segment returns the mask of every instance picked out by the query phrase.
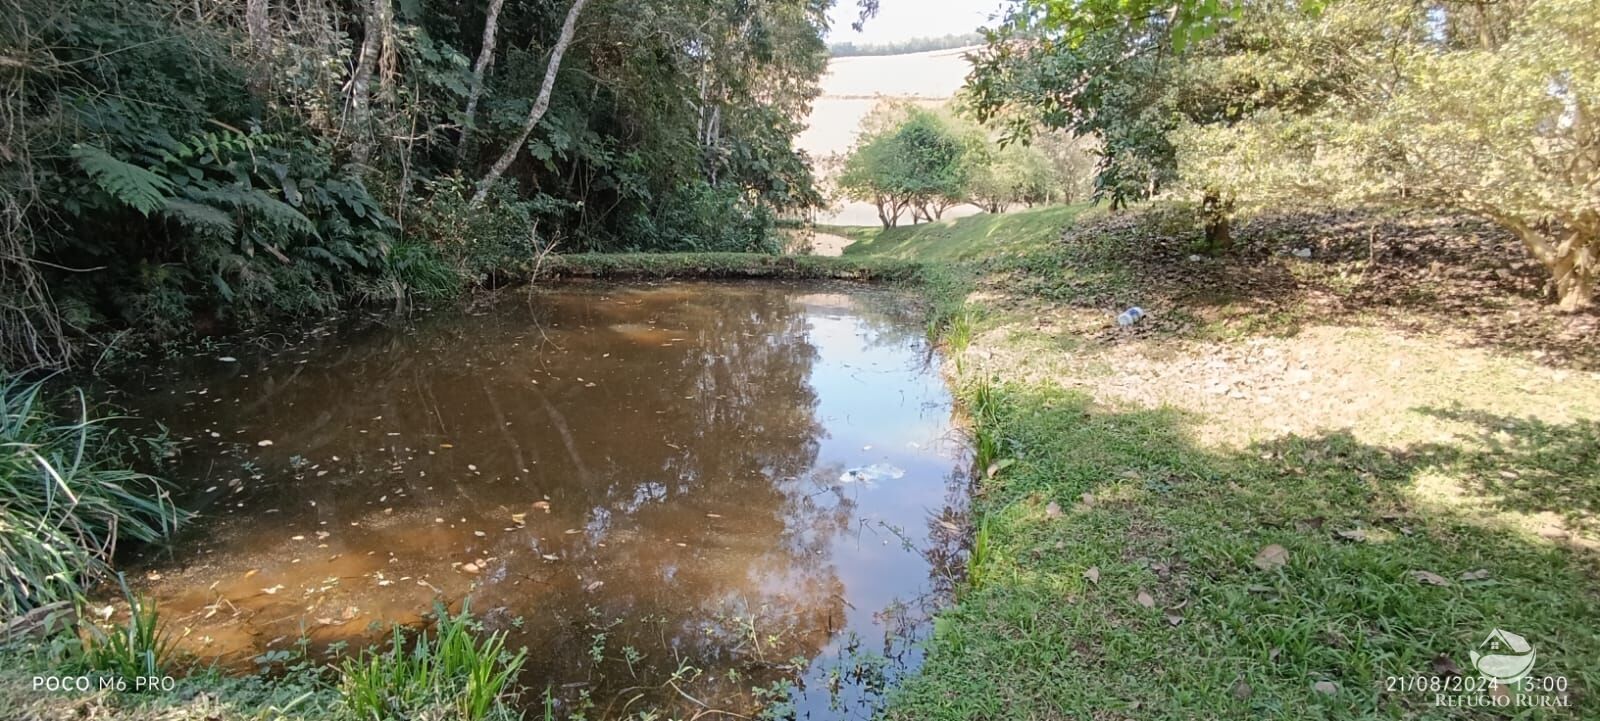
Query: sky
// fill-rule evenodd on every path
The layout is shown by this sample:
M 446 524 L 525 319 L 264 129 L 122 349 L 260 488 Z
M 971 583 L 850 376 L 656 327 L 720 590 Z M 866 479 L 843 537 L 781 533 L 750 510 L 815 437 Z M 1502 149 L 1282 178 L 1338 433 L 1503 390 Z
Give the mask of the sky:
M 971 32 L 988 23 L 988 17 L 1002 6 L 1002 0 L 881 0 L 878 14 L 868 20 L 862 32 L 858 33 L 851 28 L 859 13 L 855 0 L 839 0 L 830 13 L 831 27 L 827 42 L 853 42 L 859 44 L 874 44 L 901 41 L 916 38 Z

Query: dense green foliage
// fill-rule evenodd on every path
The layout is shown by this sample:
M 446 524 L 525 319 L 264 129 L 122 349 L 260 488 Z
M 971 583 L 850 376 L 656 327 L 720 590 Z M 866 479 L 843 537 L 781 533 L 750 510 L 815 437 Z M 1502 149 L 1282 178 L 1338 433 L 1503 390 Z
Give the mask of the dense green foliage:
M 9 363 L 58 366 L 107 329 L 132 326 L 169 336 L 273 317 L 323 312 L 351 296 L 375 300 L 443 294 L 490 277 L 509 259 L 527 259 L 550 248 L 775 251 L 774 218 L 818 203 L 807 159 L 792 146 L 826 60 L 822 37 L 831 0 L 664 0 L 530 5 L 442 0 L 316 0 L 288 5 L 255 0 L 217 8 L 165 0 L 6 0 L 0 30 L 4 92 L 0 96 L 0 213 L 4 271 L 0 276 L 0 331 Z M 559 66 L 552 51 L 570 7 L 576 22 Z
M 1597 37 L 1600 7 L 1590 0 L 1522 0 L 1486 7 L 1478 3 L 1307 2 L 1283 3 L 1118 3 L 1018 0 L 976 59 L 970 85 L 979 117 L 1006 125 L 1009 137 L 1025 137 L 1039 124 L 1102 140 L 1098 191 L 1116 205 L 1170 191 L 1202 199 L 1202 218 L 1214 250 L 1227 249 L 1229 217 L 1236 203 L 1377 202 L 1474 213 L 1512 230 L 1550 274 L 1552 295 L 1568 310 L 1589 304 L 1600 267 L 1600 210 L 1592 191 L 1600 172 L 1600 131 L 1591 115 L 1600 95 Z
M 82 599 L 86 585 L 106 579 L 112 554 L 123 541 L 153 542 L 170 535 L 182 517 L 157 479 L 127 469 L 136 448 L 93 415 L 81 395 L 76 396 L 76 418 L 60 419 L 50 410 L 50 400 L 38 385 L 10 377 L 0 379 L 0 618 L 7 618 L 48 603 Z

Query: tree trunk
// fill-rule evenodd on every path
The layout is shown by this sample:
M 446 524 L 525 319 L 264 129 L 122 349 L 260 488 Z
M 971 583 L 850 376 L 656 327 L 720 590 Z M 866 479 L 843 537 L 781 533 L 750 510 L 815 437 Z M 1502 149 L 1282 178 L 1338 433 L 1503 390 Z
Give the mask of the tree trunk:
M 577 19 L 587 0 L 573 0 L 548 63 L 539 93 L 519 135 L 506 149 L 481 181 L 470 203 L 471 208 L 481 205 L 492 187 L 514 161 L 536 126 L 547 110 L 561 61 L 575 33 Z
M 351 146 L 352 162 L 358 165 L 365 165 L 370 157 L 371 149 L 371 133 L 370 90 L 371 80 L 380 58 L 385 32 L 391 16 L 390 0 L 370 0 L 364 24 L 364 37 L 357 65 L 350 84 L 350 110 L 347 127 L 354 125 L 355 136 Z
M 482 93 L 484 78 L 487 68 L 492 64 L 496 43 L 498 17 L 505 0 L 490 0 L 487 12 L 480 51 L 474 66 L 455 162 L 458 167 L 464 162 L 477 107 Z
M 1593 267 L 1584 268 L 1575 262 L 1575 256 L 1569 255 L 1560 263 L 1558 268 L 1552 269 L 1555 281 L 1559 307 L 1563 311 L 1577 311 L 1589 308 L 1592 302 L 1596 284 L 1595 272 Z
M 1575 311 L 1589 308 L 1592 302 L 1600 269 L 1600 211 L 1587 210 L 1556 224 L 1560 231 L 1552 233 L 1525 222 L 1522 218 L 1497 212 L 1491 209 L 1486 214 L 1515 233 L 1532 256 L 1550 272 L 1559 308 L 1564 311 Z
M 255 61 L 259 62 L 265 59 L 270 53 L 271 43 L 268 0 L 246 0 L 245 21 L 250 47 Z
M 1216 191 L 1207 190 L 1203 195 L 1201 212 L 1206 244 L 1209 251 L 1214 254 L 1228 252 L 1232 247 L 1231 226 L 1231 216 L 1232 202 L 1224 200 Z
M 1586 234 L 1581 230 L 1575 230 L 1553 247 L 1550 260 L 1545 263 L 1553 279 L 1559 309 L 1565 311 L 1578 311 L 1590 307 L 1596 286 L 1596 277 L 1600 262 L 1600 239 L 1594 234 Z
M 272 47 L 268 0 L 246 0 L 245 21 L 249 45 L 248 87 L 256 94 L 263 94 L 267 91 L 270 80 L 270 58 Z

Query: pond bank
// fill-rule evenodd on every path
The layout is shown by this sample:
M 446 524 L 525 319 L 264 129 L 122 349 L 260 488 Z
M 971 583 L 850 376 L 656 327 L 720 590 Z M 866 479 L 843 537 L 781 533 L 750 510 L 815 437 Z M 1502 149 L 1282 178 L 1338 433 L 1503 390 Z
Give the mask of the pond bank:
M 1600 680 L 1600 566 L 1594 550 L 1600 499 L 1593 470 L 1600 462 L 1600 376 L 1555 344 L 1580 333 L 1593 316 L 1551 317 L 1514 279 L 1441 297 L 1440 275 L 1488 272 L 1459 263 L 1436 275 L 1402 247 L 1446 227 L 1442 245 L 1486 246 L 1473 230 L 1425 219 L 1339 220 L 1314 219 L 1244 228 L 1237 258 L 1190 258 L 1184 241 L 1138 213 L 1086 219 L 1051 242 L 1035 242 L 1038 216 L 999 217 L 1031 232 L 1016 244 L 980 219 L 962 221 L 936 250 L 972 260 L 926 265 L 914 278 L 930 302 L 930 325 L 951 351 L 946 367 L 973 422 L 974 444 L 987 462 L 974 503 L 977 531 L 968 583 L 957 604 L 940 615 L 923 670 L 893 694 L 888 716 L 901 719 L 1104 717 L 1112 719 L 1458 717 L 1462 712 L 1394 679 L 1460 684 L 1479 678 L 1470 656 L 1496 627 L 1524 637 L 1535 647 L 1547 718 L 1586 718 Z M 874 246 L 915 260 L 921 228 L 874 233 Z M 1114 326 L 1114 313 L 1136 303 L 1152 315 L 1130 330 Z M 987 238 L 1004 245 L 996 255 L 960 246 Z M 857 246 L 844 257 L 872 261 L 870 246 Z M 1310 261 L 1280 251 L 1316 247 Z
M 1049 244 L 965 264 L 971 281 L 945 335 L 959 396 L 970 413 L 983 474 L 973 505 L 977 532 L 968 585 L 957 604 L 940 615 L 924 671 L 899 689 L 888 716 L 898 719 L 1053 718 L 1172 719 L 1294 716 L 1327 719 L 1457 717 L 1461 709 L 1440 703 L 1427 685 L 1482 684 L 1472 656 L 1498 628 L 1521 636 L 1538 652 L 1533 682 L 1522 695 L 1550 718 L 1588 718 L 1596 702 L 1600 646 L 1600 375 L 1556 339 L 1583 338 L 1594 317 L 1554 315 L 1513 278 L 1467 285 L 1487 243 L 1479 227 L 1445 219 L 1361 216 L 1267 219 L 1245 227 L 1235 258 L 1185 257 L 1187 240 L 1164 231 L 1159 209 L 1085 220 Z M 898 229 L 846 251 L 915 257 L 926 229 Z M 1442 270 L 1396 251 L 1423 238 L 1437 247 L 1481 249 Z M 1129 305 L 1142 305 L 1151 316 L 1129 329 L 1112 320 Z M 989 235 L 981 217 L 953 225 L 971 239 Z M 1445 703 L 1473 703 L 1477 693 L 1447 694 Z M 1280 249 L 1316 248 L 1309 262 Z
M 923 263 L 899 259 L 830 257 L 809 255 L 790 256 L 749 253 L 594 253 L 550 256 L 537 266 L 521 269 L 529 278 L 666 279 L 752 279 L 896 281 L 915 280 L 924 270 Z

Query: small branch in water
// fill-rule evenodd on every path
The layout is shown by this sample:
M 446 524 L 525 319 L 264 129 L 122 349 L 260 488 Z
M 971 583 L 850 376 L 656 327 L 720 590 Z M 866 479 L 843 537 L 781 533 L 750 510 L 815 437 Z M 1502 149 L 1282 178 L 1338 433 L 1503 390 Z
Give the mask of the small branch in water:
M 721 714 L 742 719 L 750 719 L 751 717 L 725 710 L 715 709 L 705 703 L 683 691 L 673 680 L 668 680 L 667 685 L 686 699 L 702 707 L 703 710 L 696 713 L 691 719 L 692 721 L 708 714 Z

